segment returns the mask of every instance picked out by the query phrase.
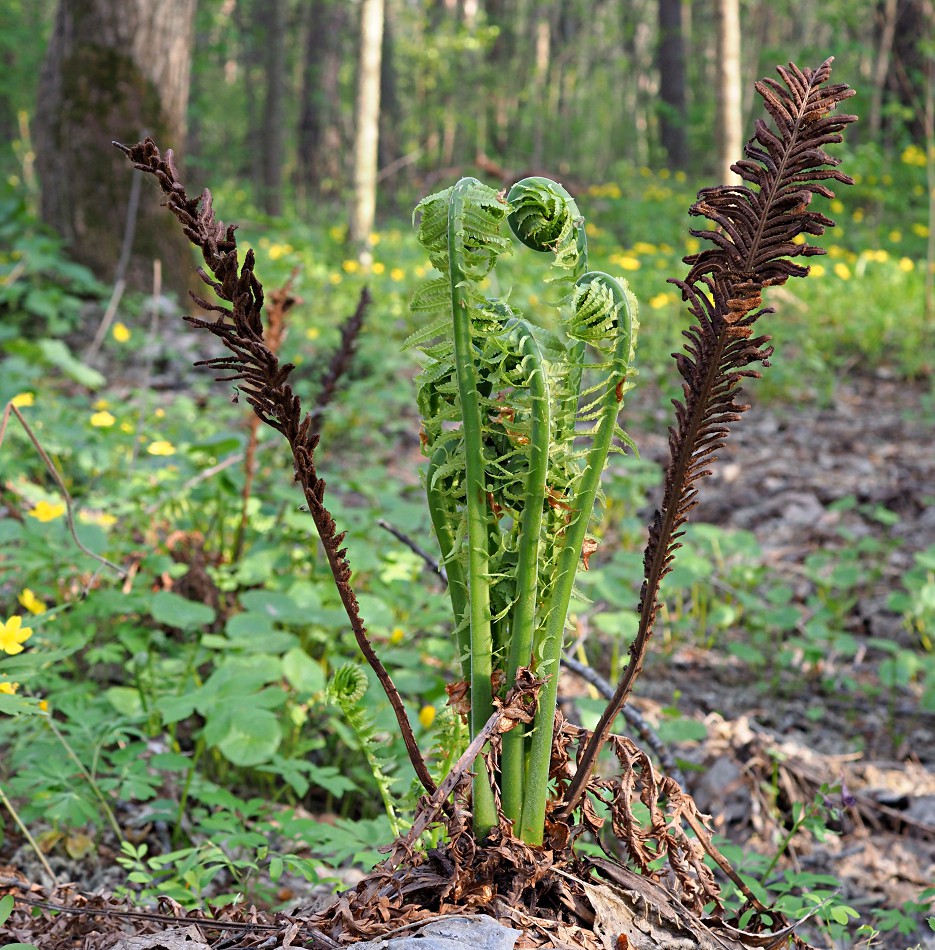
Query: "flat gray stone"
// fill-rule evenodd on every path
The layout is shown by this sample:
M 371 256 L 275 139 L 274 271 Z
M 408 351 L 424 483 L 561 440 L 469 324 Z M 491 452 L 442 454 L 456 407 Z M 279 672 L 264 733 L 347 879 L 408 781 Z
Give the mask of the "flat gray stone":
M 431 921 L 419 927 L 413 933 L 354 944 L 356 950 L 512 950 L 521 932 L 501 925 L 488 915 L 448 917 L 443 919 Z

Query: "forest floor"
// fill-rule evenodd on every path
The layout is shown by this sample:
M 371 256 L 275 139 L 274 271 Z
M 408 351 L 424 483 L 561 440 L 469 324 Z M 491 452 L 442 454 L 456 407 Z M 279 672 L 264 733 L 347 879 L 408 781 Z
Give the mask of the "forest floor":
M 857 650 L 847 656 L 826 655 L 812 677 L 789 669 L 768 669 L 758 678 L 743 664 L 721 651 L 684 646 L 662 662 L 650 663 L 635 690 L 645 712 L 670 704 L 676 688 L 680 712 L 706 722 L 709 736 L 686 756 L 704 768 L 690 775 L 689 786 L 701 809 L 715 816 L 715 827 L 731 839 L 770 855 L 784 828 L 775 826 L 775 814 L 789 811 L 790 801 L 810 801 L 821 784 L 844 784 L 853 805 L 842 810 L 835 834 L 820 843 L 807 834 L 795 837 L 784 865 L 837 878 L 842 900 L 868 916 L 875 909 L 898 908 L 935 883 L 935 711 L 923 711 L 911 689 L 880 690 L 876 669 L 882 657 L 870 642 L 876 637 L 911 648 L 914 639 L 886 603 L 919 552 L 935 544 L 935 405 L 930 384 L 916 386 L 879 375 L 843 380 L 824 405 L 757 405 L 735 429 L 703 489 L 693 520 L 755 532 L 772 572 L 805 600 L 814 583 L 804 559 L 815 551 L 839 551 L 869 536 L 883 542 L 842 622 L 857 641 Z M 919 915 L 920 930 L 909 939 L 896 933 L 883 934 L 876 946 L 904 950 L 921 940 L 923 947 L 935 947 L 935 938 Z M 658 434 L 635 435 L 643 456 L 664 462 L 668 447 Z M 881 520 L 873 515 L 882 508 L 899 518 Z M 835 503 L 850 497 L 858 504 L 835 509 Z
M 880 691 L 876 668 L 883 656 L 870 642 L 877 637 L 911 648 L 913 639 L 886 601 L 919 552 L 935 543 L 935 399 L 930 386 L 909 384 L 878 375 L 845 379 L 823 403 L 760 404 L 737 426 L 704 488 L 692 520 L 754 531 L 772 570 L 804 600 L 813 583 L 804 559 L 817 550 L 842 550 L 868 535 L 884 541 L 871 580 L 859 590 L 843 621 L 859 648 L 845 656 L 827 655 L 812 675 L 786 667 L 755 673 L 728 652 L 687 643 L 648 663 L 634 702 L 651 721 L 675 701 L 682 715 L 704 721 L 708 738 L 678 748 L 679 756 L 699 767 L 689 771 L 689 787 L 702 810 L 714 816 L 716 830 L 739 844 L 770 855 L 784 832 L 793 801 L 811 801 L 822 784 L 844 784 L 846 802 L 824 843 L 802 833 L 794 838 L 780 866 L 835 877 L 843 901 L 859 910 L 867 922 L 874 909 L 901 907 L 935 882 L 935 713 L 920 708 L 918 686 Z M 127 934 L 127 921 L 85 917 L 73 930 L 84 937 L 55 947 L 113 948 L 118 931 Z M 893 950 L 935 945 L 921 913 L 915 934 L 884 933 L 873 946 Z M 667 453 L 664 425 L 653 432 L 632 431 L 643 457 L 662 463 Z M 9 867 L 14 833 L 0 851 L 0 877 L 28 869 Z M 80 893 L 96 875 L 76 864 L 71 875 Z M 158 924 L 140 920 L 135 933 L 152 933 Z M 223 911 L 232 920 L 258 920 L 245 912 Z M 880 519 L 872 513 L 881 507 L 899 518 Z M 643 407 L 648 429 L 656 411 Z M 50 918 L 43 912 L 35 923 L 37 929 Z M 857 505 L 833 505 L 852 496 Z M 50 947 L 35 930 L 32 940 Z

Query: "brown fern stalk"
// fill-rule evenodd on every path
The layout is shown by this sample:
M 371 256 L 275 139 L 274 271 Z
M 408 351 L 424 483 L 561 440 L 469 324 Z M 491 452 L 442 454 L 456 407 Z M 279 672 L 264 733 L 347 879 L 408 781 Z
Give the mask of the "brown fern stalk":
M 214 217 L 211 192 L 206 189 L 198 199 L 189 199 L 179 179 L 171 149 L 163 156 L 150 137 L 130 148 L 113 142 L 140 170 L 154 175 L 166 196 L 166 206 L 178 218 L 188 239 L 201 250 L 208 272 L 199 267 L 199 276 L 230 307 L 214 304 L 192 293 L 193 298 L 204 310 L 221 315 L 217 322 L 186 316 L 186 321 L 217 336 L 232 355 L 214 358 L 197 363 L 225 373 L 217 381 L 234 381 L 260 420 L 283 434 L 293 453 L 295 480 L 300 484 L 326 554 L 335 584 L 361 651 L 375 673 L 394 710 L 407 751 L 418 778 L 431 795 L 436 789 L 417 745 L 398 690 L 371 646 L 350 581 L 351 572 L 345 548 L 341 547 L 346 533 L 340 532 L 324 503 L 325 481 L 317 475 L 314 455 L 319 439 L 308 414 L 303 416 L 300 400 L 287 381 L 295 366 L 281 363 L 265 341 L 262 318 L 263 288 L 254 273 L 254 253 L 249 248 L 240 266 L 235 236 L 236 226 L 225 226 Z
M 660 583 L 670 570 L 691 510 L 697 503 L 698 486 L 724 444 L 731 427 L 748 407 L 737 400 L 742 379 L 760 377 L 756 364 L 769 365 L 769 336 L 753 336 L 754 323 L 771 308 L 760 309 L 763 288 L 784 283 L 791 276 L 806 276 L 809 269 L 789 259 L 824 254 L 824 249 L 803 242 L 803 235 L 820 235 L 835 222 L 808 207 L 814 195 L 833 199 L 834 193 L 822 181 L 853 182 L 834 168 L 840 161 L 825 152 L 823 146 L 842 141 L 842 129 L 857 117 L 834 114 L 838 104 L 855 93 L 846 84 L 826 85 L 831 73 L 831 57 L 816 70 L 778 67 L 782 82 L 766 78 L 755 85 L 776 128 L 758 119 L 755 134 L 745 147 L 746 158 L 731 166 L 747 184 L 702 189 L 689 213 L 712 220 L 718 229 L 690 231 L 714 245 L 683 260 L 691 267 L 685 280 L 675 280 L 695 321 L 685 332 L 685 351 L 675 356 L 683 382 L 683 401 L 675 400 L 676 424 L 669 429 L 670 462 L 666 473 L 661 507 L 654 514 L 644 555 L 644 580 L 640 596 L 638 632 L 630 648 L 628 666 L 582 754 L 560 812 L 568 817 L 587 789 L 597 757 L 642 668 L 657 613 Z

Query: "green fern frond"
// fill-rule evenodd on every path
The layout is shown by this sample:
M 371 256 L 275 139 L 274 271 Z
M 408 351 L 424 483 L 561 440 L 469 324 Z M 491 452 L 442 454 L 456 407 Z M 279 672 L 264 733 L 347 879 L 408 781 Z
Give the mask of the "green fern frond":
M 398 779 L 387 774 L 396 764 L 391 760 L 381 757 L 377 752 L 385 742 L 377 734 L 374 723 L 368 711 L 361 703 L 368 687 L 368 680 L 363 668 L 354 664 L 345 664 L 334 672 L 326 693 L 330 702 L 339 707 L 359 743 L 379 792 L 394 835 L 398 836 L 402 830 L 393 803 L 392 788 Z

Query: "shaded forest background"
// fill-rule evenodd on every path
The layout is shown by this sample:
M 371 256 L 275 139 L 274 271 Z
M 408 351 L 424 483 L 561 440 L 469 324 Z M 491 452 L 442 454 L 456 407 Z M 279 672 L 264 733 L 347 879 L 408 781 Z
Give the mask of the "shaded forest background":
M 750 130 L 754 80 L 790 60 L 813 66 L 834 54 L 837 74 L 858 89 L 852 108 L 862 119 L 848 145 L 869 152 L 876 165 L 932 138 L 934 15 L 931 0 L 837 0 L 807 5 L 787 0 L 535 0 L 171 0 L 155 5 L 114 0 L 58 5 L 52 0 L 4 0 L 0 6 L 0 140 L 13 144 L 0 155 L 3 171 L 42 188 L 42 217 L 64 236 L 73 253 L 104 279 L 112 279 L 132 176 L 109 152 L 111 139 L 134 141 L 150 131 L 183 157 L 187 175 L 201 183 L 239 182 L 266 214 L 296 213 L 306 219 L 350 215 L 352 239 L 370 228 L 356 217 L 376 192 L 378 215 L 400 214 L 436 183 L 470 171 L 490 178 L 543 170 L 575 186 L 615 180 L 623 164 L 720 181 Z M 160 248 L 140 248 L 140 285 L 148 281 L 152 253 L 161 248 L 171 287 L 184 284 L 184 264 L 173 265 L 169 227 L 161 214 L 162 227 L 139 227 L 137 234 L 154 233 Z

